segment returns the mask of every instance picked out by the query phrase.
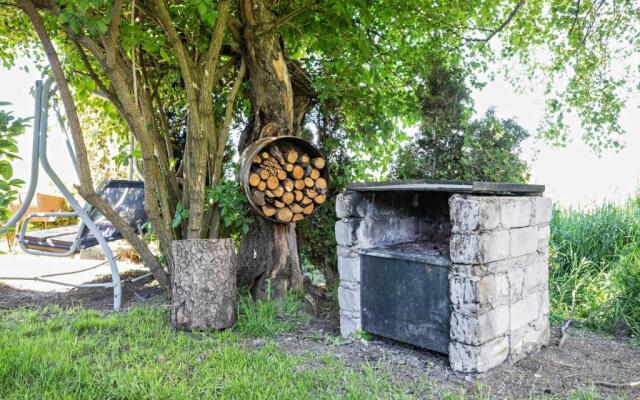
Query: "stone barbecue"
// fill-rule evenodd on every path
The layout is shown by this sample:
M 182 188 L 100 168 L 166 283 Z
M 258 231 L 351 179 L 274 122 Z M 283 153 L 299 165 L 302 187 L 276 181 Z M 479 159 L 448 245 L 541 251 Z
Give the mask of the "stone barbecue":
M 352 184 L 338 196 L 336 232 L 338 251 L 340 322 L 342 336 L 349 336 L 360 330 L 447 354 L 454 370 L 464 372 L 484 372 L 506 361 L 517 361 L 549 341 L 548 260 L 549 224 L 551 216 L 551 200 L 543 196 L 544 186 L 499 183 L 419 180 L 381 183 Z

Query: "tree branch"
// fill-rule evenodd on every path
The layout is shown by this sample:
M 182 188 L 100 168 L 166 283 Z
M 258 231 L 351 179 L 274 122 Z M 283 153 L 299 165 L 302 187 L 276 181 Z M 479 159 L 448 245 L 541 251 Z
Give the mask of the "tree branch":
M 31 0 L 19 0 L 19 4 L 29 18 L 40 41 L 43 46 L 62 99 L 72 137 L 78 163 L 80 186 L 80 193 L 87 201 L 98 209 L 108 220 L 112 222 L 134 248 L 139 251 L 146 264 L 160 284 L 166 290 L 170 289 L 168 278 L 159 262 L 155 258 L 146 245 L 129 226 L 94 190 L 85 144 L 74 100 L 71 93 L 61 64 L 54 46 L 47 32 L 43 22 L 39 14 Z
M 164 4 L 163 0 L 153 0 L 153 4 L 155 5 L 156 13 L 149 13 L 147 9 L 144 13 L 152 14 L 156 19 L 167 35 L 170 44 L 174 48 L 184 83 L 187 97 L 192 104 L 197 104 L 197 96 L 196 91 L 197 85 L 194 78 L 195 66 L 190 58 L 186 48 L 179 35 L 167 9 Z
M 524 4 L 527 0 L 519 0 L 517 4 L 504 21 L 495 29 L 491 31 L 489 35 L 484 38 L 464 38 L 465 40 L 475 42 L 482 42 L 486 43 L 490 41 L 495 35 L 503 30 L 513 19 Z
M 275 24 L 275 28 L 285 25 L 289 21 L 306 11 L 310 9 L 317 4 L 317 0 L 313 0 L 299 7 L 291 12 L 276 19 Z
M 206 56 L 204 59 L 204 74 L 202 88 L 200 95 L 201 101 L 205 96 L 210 98 L 212 89 L 214 84 L 217 66 L 222 46 L 222 42 L 224 37 L 224 31 L 226 24 L 226 20 L 229 13 L 231 0 L 221 0 L 218 6 L 218 17 L 212 34 L 209 48 Z
M 246 71 L 246 64 L 243 58 L 241 60 L 239 69 L 233 85 L 227 97 L 224 119 L 220 130 L 217 150 L 214 163 L 216 167 L 212 181 L 214 185 L 218 183 L 221 175 L 225 146 L 233 117 L 234 105 L 236 97 L 243 82 Z
M 105 49 L 106 53 L 106 57 L 109 59 L 115 59 L 116 53 L 116 45 L 119 37 L 120 27 L 120 15 L 122 8 L 122 0 L 114 0 L 111 15 L 111 20 L 108 27 Z

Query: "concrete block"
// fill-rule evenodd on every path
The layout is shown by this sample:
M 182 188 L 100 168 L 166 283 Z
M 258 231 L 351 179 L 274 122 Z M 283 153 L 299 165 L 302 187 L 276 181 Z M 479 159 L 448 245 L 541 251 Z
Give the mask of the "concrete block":
M 351 312 L 360 313 L 361 307 L 360 285 L 346 282 L 341 282 L 341 283 L 338 289 L 338 297 L 339 305 L 341 310 Z
M 524 282 L 524 269 L 519 266 L 507 272 L 507 277 L 509 282 L 510 302 L 516 302 L 522 299 L 523 294 Z
M 474 264 L 479 262 L 479 235 L 476 233 L 453 233 L 451 237 L 450 246 L 450 255 L 452 263 L 465 264 Z
M 346 338 L 357 332 L 357 331 L 362 329 L 361 314 L 359 313 L 352 313 L 340 310 L 340 331 L 342 336 Z
M 356 232 L 362 220 L 356 219 L 345 219 L 336 222 L 335 229 L 335 233 L 336 241 L 339 246 L 347 247 L 351 247 L 355 244 Z
M 450 216 L 453 229 L 457 231 L 477 231 L 480 220 L 479 203 L 478 199 L 470 196 L 456 195 L 449 197 Z
M 500 226 L 500 207 L 499 198 L 494 197 L 454 195 L 449 198 L 451 224 L 453 231 L 486 231 L 495 229 Z
M 339 255 L 337 263 L 340 280 L 343 282 L 351 282 L 360 283 L 360 256 L 347 257 Z
M 477 290 L 478 280 L 477 278 L 454 276 L 449 276 L 449 291 L 451 304 L 455 307 L 478 302 L 477 297 Z
M 500 199 L 502 224 L 504 228 L 511 228 L 524 227 L 529 225 L 532 213 L 532 206 L 530 198 L 526 197 L 518 197 L 510 198 L 502 197 Z
M 362 193 L 353 191 L 346 191 L 339 194 L 336 199 L 336 214 L 339 219 L 348 218 L 358 218 L 367 216 L 367 212 L 369 207 L 370 202 L 367 197 L 367 196 Z
M 509 256 L 510 240 L 509 231 L 503 230 L 490 232 L 480 234 L 479 241 L 479 248 L 480 254 L 478 259 L 482 262 L 491 262 L 505 259 Z
M 509 255 L 509 231 L 503 230 L 497 231 L 478 233 L 453 233 L 451 237 L 450 248 L 450 255 L 453 263 L 466 264 L 486 263 L 506 259 Z
M 529 293 L 538 292 L 542 290 L 546 290 L 548 286 L 548 263 L 538 263 L 527 266 L 524 271 L 524 289 L 525 293 Z
M 538 247 L 537 251 L 542 255 L 546 255 L 548 257 L 549 248 L 550 234 L 550 229 L 549 225 L 542 225 L 538 227 Z
M 538 229 L 535 227 L 528 227 L 524 228 L 517 228 L 509 231 L 510 235 L 511 250 L 510 251 L 511 257 L 516 257 L 536 252 L 538 248 Z
M 456 311 L 452 311 L 450 322 L 450 335 L 452 340 L 461 343 L 473 345 L 480 345 L 500 336 L 508 335 L 509 327 L 509 305 L 503 305 L 484 313 L 474 316 L 467 315 Z
M 510 329 L 514 330 L 519 328 L 538 318 L 540 314 L 541 305 L 540 301 L 541 299 L 539 293 L 534 293 L 510 305 Z
M 478 346 L 469 345 L 456 342 L 451 342 L 449 346 L 449 359 L 452 369 L 459 372 L 474 373 L 486 371 L 501 364 L 506 359 L 509 354 L 509 342 L 508 337 L 501 337 L 488 342 L 482 345 Z
M 548 344 L 550 333 L 549 322 L 547 316 L 510 332 L 510 357 L 511 361 L 516 361 L 521 359 L 533 352 L 537 350 L 542 346 Z
M 549 224 L 552 214 L 552 202 L 550 198 L 542 197 L 533 197 L 534 211 L 534 221 L 535 225 Z
M 487 275 L 481 278 L 478 282 L 478 297 L 477 301 L 483 306 L 490 306 L 492 307 L 509 303 L 509 282 L 506 274 L 501 274 L 499 275 Z

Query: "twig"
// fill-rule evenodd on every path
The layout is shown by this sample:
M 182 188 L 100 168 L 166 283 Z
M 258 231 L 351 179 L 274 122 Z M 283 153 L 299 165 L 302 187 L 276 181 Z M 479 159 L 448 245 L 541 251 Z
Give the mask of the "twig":
M 604 382 L 592 382 L 596 385 L 614 388 L 624 388 L 640 386 L 640 381 L 635 381 L 633 382 L 620 383 Z
M 573 320 L 575 306 L 575 302 L 576 292 L 578 288 L 577 286 L 572 292 L 572 301 L 570 309 L 569 318 L 563 325 L 561 328 L 562 336 L 559 342 L 558 347 L 558 348 L 562 349 L 566 340 L 567 336 L 567 331 L 570 325 Z

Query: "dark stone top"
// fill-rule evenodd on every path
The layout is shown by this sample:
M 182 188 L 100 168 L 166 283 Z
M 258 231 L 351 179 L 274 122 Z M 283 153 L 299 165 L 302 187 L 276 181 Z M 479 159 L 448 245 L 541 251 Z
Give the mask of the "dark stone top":
M 391 192 L 396 191 L 429 192 L 466 193 L 476 194 L 521 196 L 530 195 L 542 195 L 545 189 L 544 185 L 490 182 L 453 181 L 441 180 L 409 180 L 378 182 L 371 182 L 351 183 L 346 189 L 361 192 Z

